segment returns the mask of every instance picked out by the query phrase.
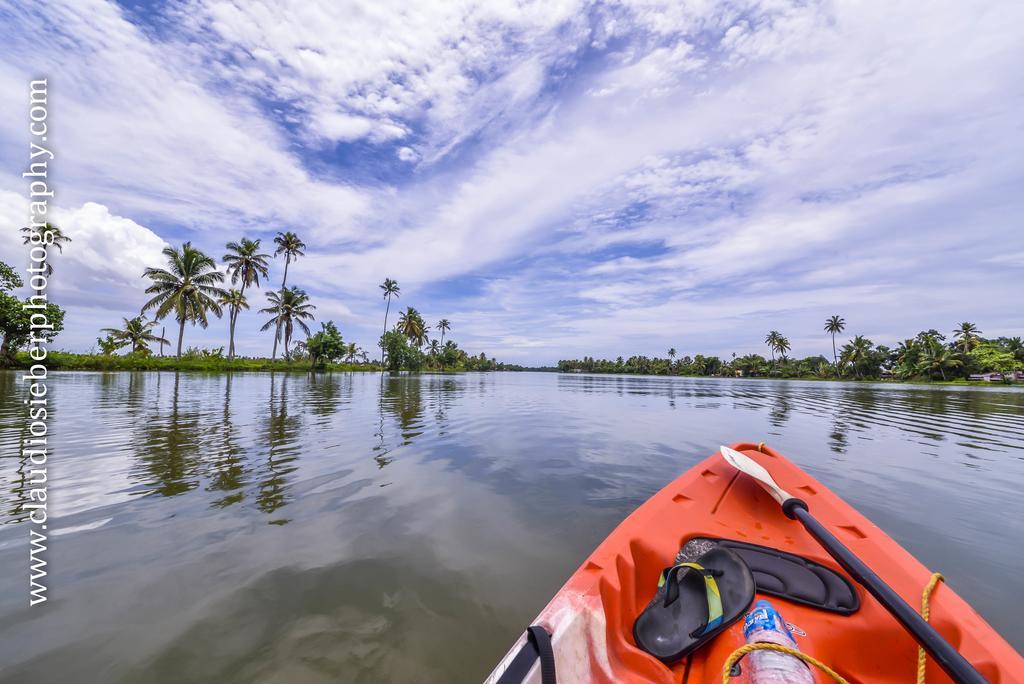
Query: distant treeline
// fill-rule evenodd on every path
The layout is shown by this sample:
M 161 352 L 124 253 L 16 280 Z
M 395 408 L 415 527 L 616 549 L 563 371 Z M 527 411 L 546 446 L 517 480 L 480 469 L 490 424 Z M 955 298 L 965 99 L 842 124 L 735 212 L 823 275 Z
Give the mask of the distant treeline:
M 694 355 L 677 358 L 676 349 L 670 349 L 666 358 L 641 356 L 619 357 L 613 360 L 588 357 L 558 361 L 558 370 L 565 372 L 615 373 L 702 376 L 737 376 L 750 377 L 876 379 L 883 378 L 941 380 L 965 379 L 972 375 L 998 372 L 1006 382 L 1012 379 L 1015 371 L 1024 371 L 1024 343 L 1020 337 L 984 338 L 974 324 L 964 323 L 954 330 L 952 340 L 934 329 L 923 331 L 892 348 L 885 345 L 875 345 L 870 339 L 857 335 L 834 351 L 833 360 L 821 355 L 796 358 L 789 355 L 790 345 L 785 337 L 774 330 L 765 337 L 772 356 L 766 358 L 758 354 L 749 354 L 724 360 L 716 356 Z M 825 330 L 833 335 L 841 333 L 845 326 L 843 319 L 834 316 L 827 321 Z

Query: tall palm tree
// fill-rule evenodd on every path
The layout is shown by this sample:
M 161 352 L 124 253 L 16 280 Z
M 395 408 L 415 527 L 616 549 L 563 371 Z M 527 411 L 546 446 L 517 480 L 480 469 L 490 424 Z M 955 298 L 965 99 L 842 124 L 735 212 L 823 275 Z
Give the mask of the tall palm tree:
M 119 329 L 111 328 L 100 329 L 102 333 L 107 333 L 119 342 L 132 345 L 131 353 L 149 352 L 148 343 L 157 343 L 164 344 L 168 342 L 162 337 L 152 333 L 157 321 L 146 321 L 142 315 L 132 318 L 123 318 L 123 327 Z
M 72 238 L 64 234 L 58 226 L 47 222 L 42 227 L 36 226 L 29 226 L 23 227 L 19 230 L 26 235 L 23 238 L 23 244 L 37 244 L 56 247 L 58 251 L 62 253 L 64 244 L 71 242 Z M 53 275 L 53 268 L 52 261 L 47 257 L 46 264 L 46 276 L 49 277 Z M 49 233 L 49 240 L 45 239 L 45 233 Z
M 220 296 L 217 303 L 223 306 L 228 306 L 229 312 L 229 359 L 233 359 L 235 354 L 234 340 L 235 326 L 238 314 L 241 309 L 249 309 L 249 305 L 246 298 L 241 290 L 232 288 Z
M 779 353 L 784 360 L 791 349 L 790 341 L 785 336 L 779 335 L 776 341 L 776 349 Z
M 289 344 L 296 325 L 309 335 L 309 328 L 305 321 L 313 319 L 312 309 L 317 308 L 309 302 L 309 296 L 302 290 L 294 286 L 277 292 L 266 293 L 271 305 L 267 308 L 261 309 L 260 313 L 272 314 L 272 318 L 261 327 L 262 332 L 275 326 L 275 336 L 283 336 L 285 357 L 289 356 Z
M 778 331 L 772 330 L 765 336 L 764 342 L 770 347 L 773 368 L 775 364 L 775 353 L 777 350 L 778 341 L 782 336 Z
M 268 254 L 259 253 L 261 239 L 252 240 L 243 237 L 240 242 L 230 242 L 226 244 L 226 248 L 230 252 L 222 257 L 233 285 L 241 282 L 239 293 L 243 295 L 246 288 L 251 285 L 260 286 L 259 277 L 269 278 Z M 234 332 L 238 313 L 238 309 L 232 309 L 230 319 L 229 358 L 234 358 L 235 353 L 234 340 Z
M 450 330 L 450 322 L 446 319 L 442 319 L 437 323 L 436 327 L 441 333 L 440 343 L 443 344 L 446 331 Z
M 384 322 L 384 333 L 387 334 L 387 322 L 392 295 L 397 299 L 400 295 L 400 288 L 397 281 L 386 277 L 383 283 L 379 287 L 383 292 L 383 296 L 387 300 L 385 317 Z M 384 356 L 385 351 L 382 344 L 382 349 L 381 366 L 383 370 Z
M 959 341 L 963 353 L 966 354 L 977 344 L 978 338 L 981 332 L 974 323 L 966 322 L 962 322 L 957 329 L 954 330 L 954 335 Z
M 219 318 L 223 311 L 216 300 L 224 294 L 224 290 L 216 285 L 224 281 L 224 274 L 216 270 L 216 262 L 186 241 L 181 248 L 167 247 L 161 252 L 167 259 L 167 269 L 146 268 L 143 274 L 154 282 L 144 291 L 155 295 L 142 308 L 142 313 L 155 308 L 155 319 L 160 320 L 173 313 L 179 324 L 179 334 L 177 348 L 177 359 L 181 356 L 185 322 L 198 323 L 203 329 L 208 326 L 208 312 L 212 312 Z
M 397 326 L 398 330 L 409 339 L 410 342 L 419 348 L 422 347 L 426 339 L 426 326 L 422 318 L 416 309 L 412 307 L 408 307 L 400 316 Z
M 274 237 L 274 242 L 277 246 L 273 256 L 284 254 L 286 258 L 286 263 L 281 286 L 281 291 L 285 290 L 287 281 L 288 269 L 290 262 L 304 255 L 305 243 L 294 233 L 290 231 L 280 232 Z M 276 358 L 277 343 L 281 336 L 280 330 L 275 335 L 272 355 L 272 359 Z
M 673 348 L 668 349 L 667 354 L 671 360 L 675 358 L 677 354 L 677 350 L 673 347 Z
M 845 328 L 845 320 L 836 314 L 826 320 L 824 330 L 831 334 L 832 340 L 833 352 L 836 376 L 839 376 L 839 369 L 838 358 L 835 339 L 836 335 L 842 333 Z

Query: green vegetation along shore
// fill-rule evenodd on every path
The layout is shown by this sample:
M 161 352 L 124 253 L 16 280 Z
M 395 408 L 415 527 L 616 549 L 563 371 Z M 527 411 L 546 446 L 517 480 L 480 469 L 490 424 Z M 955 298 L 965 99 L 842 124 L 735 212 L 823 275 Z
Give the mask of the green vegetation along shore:
M 245 238 L 227 243 L 221 271 L 216 260 L 189 243 L 163 249 L 164 268 L 148 267 L 142 273 L 150 299 L 136 312 L 122 318 L 120 326 L 101 329 L 94 353 L 48 352 L 48 365 L 55 369 L 100 370 L 299 370 L 482 371 L 513 369 L 483 354 L 468 354 L 449 336 L 453 324 L 445 317 L 431 327 L 411 305 L 400 313 L 392 329 L 387 328 L 391 302 L 402 295 L 398 282 L 388 277 L 380 286 L 385 301 L 384 324 L 378 347 L 382 350 L 378 361 L 372 362 L 368 351 L 344 340 L 335 321 L 320 322 L 320 330 L 312 331 L 316 307 L 305 290 L 288 283 L 290 265 L 304 255 L 305 244 L 294 232 L 278 232 L 273 255 L 261 252 L 261 240 Z M 40 290 L 25 299 L 14 293 L 25 284 L 11 266 L 0 262 L 0 367 L 24 367 L 33 361 L 25 351 L 30 342 L 52 344 L 63 329 L 65 311 Z M 284 267 L 280 288 L 266 293 L 267 306 L 257 312 L 268 316 L 260 330 L 273 332 L 270 358 L 243 358 L 236 356 L 236 325 L 240 315 L 251 307 L 245 291 L 270 276 L 270 259 L 283 255 Z M 220 319 L 227 313 L 226 345 L 210 349 L 184 348 L 186 326 L 209 327 L 212 319 Z M 72 240 L 57 225 L 22 228 L 24 243 L 38 250 L 61 252 Z M 175 357 L 164 357 L 164 347 L 172 344 L 165 336 L 166 325 L 157 334 L 156 325 L 169 318 L 177 329 Z M 52 253 L 46 263 L 45 279 L 53 275 Z M 33 322 L 33 316 L 47 320 L 42 333 Z M 227 279 L 234 288 L 220 287 Z
M 833 359 L 818 355 L 801 358 L 790 358 L 791 345 L 787 337 L 776 331 L 770 331 L 763 340 L 770 352 L 769 359 L 757 354 L 735 355 L 727 362 L 716 356 L 701 355 L 677 357 L 676 348 L 669 348 L 666 358 L 634 356 L 612 360 L 588 358 L 558 361 L 558 371 L 569 372 L 610 373 L 731 377 L 766 377 L 799 379 L 935 381 L 944 382 L 992 381 L 1006 383 L 1024 383 L 1024 342 L 1021 337 L 984 338 L 976 325 L 966 321 L 955 328 L 951 340 L 935 329 L 926 330 L 906 339 L 894 348 L 875 344 L 864 336 L 857 335 L 838 348 L 835 337 L 844 332 L 846 326 L 844 318 L 833 316 L 825 321 L 824 330 L 832 339 Z
M 98 353 L 48 352 L 48 366 L 60 370 L 185 370 L 218 371 L 310 370 L 467 371 L 525 370 L 479 354 L 468 354 L 449 335 L 453 324 L 445 317 L 429 326 L 417 309 L 408 305 L 389 329 L 390 305 L 402 295 L 397 281 L 387 277 L 379 287 L 385 306 L 379 358 L 345 339 L 334 321 L 320 321 L 320 330 L 312 331 L 316 308 L 306 291 L 288 281 L 290 266 L 304 255 L 305 243 L 293 232 L 278 232 L 273 255 L 261 252 L 261 240 L 245 238 L 226 244 L 222 272 L 217 261 L 189 243 L 163 249 L 164 268 L 147 267 L 142 273 L 150 299 L 116 327 L 102 328 L 96 342 Z M 836 340 L 846 329 L 846 321 L 837 314 L 826 319 L 823 330 L 831 338 L 832 360 L 822 355 L 792 358 L 789 338 L 774 329 L 763 338 L 771 356 L 748 354 L 727 359 L 700 354 L 679 357 L 675 348 L 668 349 L 666 358 L 637 356 L 612 360 L 588 358 L 558 361 L 557 369 L 534 369 L 576 372 L 739 377 L 761 377 L 851 380 L 888 379 L 927 381 L 970 381 L 1024 382 L 1024 344 L 1021 337 L 984 338 L 976 325 L 966 321 L 953 330 L 951 340 L 935 329 L 922 331 L 891 348 L 857 334 L 839 347 Z M 14 294 L 25 282 L 8 264 L 0 263 L 0 367 L 25 367 L 34 361 L 25 351 L 31 343 L 52 345 L 64 327 L 65 312 L 41 289 L 24 298 Z M 273 332 L 270 358 L 246 358 L 235 355 L 236 321 L 250 306 L 245 291 L 269 277 L 271 258 L 285 258 L 280 288 L 266 293 L 267 306 L 257 312 L 267 316 L 260 331 Z M 183 346 L 187 326 L 206 327 L 227 313 L 226 345 L 210 349 Z M 60 251 L 73 240 L 52 223 L 22 230 L 25 244 Z M 164 356 L 164 347 L 172 344 L 155 326 L 169 318 L 177 328 L 175 356 Z M 45 276 L 33 275 L 33 282 L 53 276 L 53 259 L 46 259 Z M 223 289 L 225 279 L 235 288 Z

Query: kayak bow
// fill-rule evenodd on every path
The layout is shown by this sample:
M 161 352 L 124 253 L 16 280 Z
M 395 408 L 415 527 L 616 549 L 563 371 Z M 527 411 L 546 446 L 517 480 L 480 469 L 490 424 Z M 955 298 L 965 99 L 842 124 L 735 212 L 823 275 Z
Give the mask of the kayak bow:
M 687 471 L 628 516 L 578 568 L 486 680 L 486 684 L 547 684 L 554 669 L 559 682 L 645 682 L 698 684 L 722 681 L 722 667 L 731 654 L 745 643 L 741 619 L 684 660 L 669 667 L 636 646 L 633 623 L 655 595 L 663 569 L 671 566 L 683 546 L 717 543 L 738 552 L 750 563 L 758 585 L 757 596 L 768 595 L 790 624 L 801 651 L 827 665 L 850 682 L 913 682 L 917 661 L 918 642 L 877 598 L 878 594 L 848 581 L 863 581 L 848 564 L 836 561 L 809 530 L 783 513 L 781 503 L 799 497 L 814 514 L 813 521 L 878 578 L 902 603 L 918 604 L 932 574 L 884 532 L 785 457 L 762 444 L 740 443 L 731 447 L 766 470 L 784 496 L 782 501 L 716 454 Z M 1024 681 L 1024 659 L 951 588 L 940 585 L 930 597 L 930 627 L 987 681 L 997 683 Z M 980 681 L 960 674 L 954 681 L 934 658 L 928 658 L 925 672 L 929 682 Z M 782 560 L 793 564 L 776 579 L 770 575 Z

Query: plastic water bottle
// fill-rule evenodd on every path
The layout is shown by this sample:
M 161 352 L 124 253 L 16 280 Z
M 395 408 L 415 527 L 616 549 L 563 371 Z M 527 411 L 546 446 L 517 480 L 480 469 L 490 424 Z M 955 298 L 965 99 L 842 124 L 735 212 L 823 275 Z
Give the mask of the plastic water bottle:
M 750 672 L 749 677 L 750 684 L 814 684 L 815 680 L 814 675 L 806 664 L 797 658 L 788 654 L 772 651 L 763 650 L 752 652 L 746 656 Z M 762 599 L 757 601 L 752 611 L 746 615 L 743 632 L 747 643 L 768 642 L 799 650 L 797 645 L 782 617 L 770 602 Z

